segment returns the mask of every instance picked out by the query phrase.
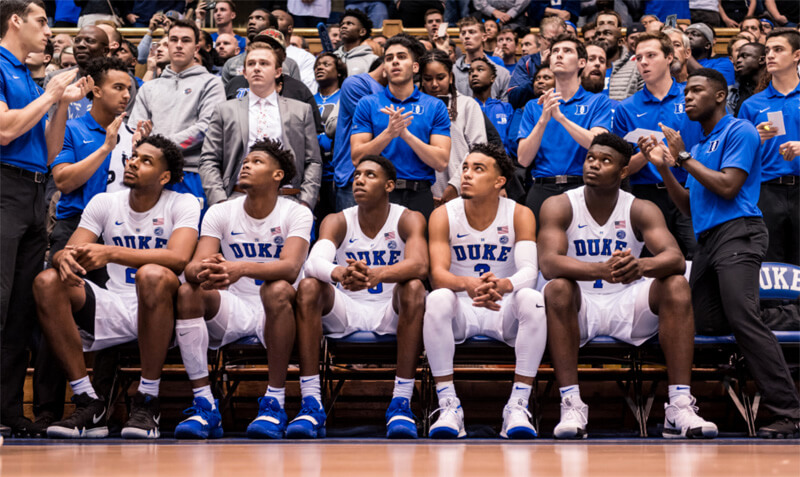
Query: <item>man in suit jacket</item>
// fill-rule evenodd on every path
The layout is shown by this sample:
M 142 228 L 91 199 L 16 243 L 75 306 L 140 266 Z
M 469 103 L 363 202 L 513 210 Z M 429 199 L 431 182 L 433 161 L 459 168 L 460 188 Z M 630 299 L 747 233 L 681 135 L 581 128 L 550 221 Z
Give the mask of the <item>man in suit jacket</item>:
M 254 142 L 264 137 L 279 139 L 293 154 L 298 172 L 290 186 L 280 190 L 282 194 L 291 196 L 313 209 L 317 201 L 321 178 L 321 160 L 312 109 L 308 104 L 278 95 L 275 88 L 276 78 L 280 76 L 283 52 L 281 48 L 274 48 L 269 40 L 261 36 L 247 47 L 244 74 L 250 84 L 250 94 L 232 99 L 219 105 L 214 112 L 208 129 L 201 156 L 199 170 L 209 206 L 224 200 L 239 192 L 237 181 L 243 159 Z

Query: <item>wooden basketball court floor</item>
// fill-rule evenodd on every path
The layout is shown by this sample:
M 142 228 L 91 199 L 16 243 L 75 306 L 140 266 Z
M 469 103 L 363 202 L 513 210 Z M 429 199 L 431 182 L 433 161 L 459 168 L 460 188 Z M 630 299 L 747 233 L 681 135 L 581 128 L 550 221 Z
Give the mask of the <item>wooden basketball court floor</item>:
M 524 442 L 470 439 L 457 442 L 436 442 L 425 439 L 413 442 L 392 442 L 380 439 L 332 439 L 310 442 L 257 442 L 244 439 L 227 439 L 211 442 L 188 442 L 163 439 L 154 444 L 109 439 L 100 441 L 79 443 L 39 440 L 8 440 L 0 450 L 0 475 L 4 477 L 35 476 L 125 477 L 135 475 L 213 477 L 231 476 L 288 477 L 415 476 L 458 477 L 510 476 L 601 476 L 626 477 L 630 476 L 717 477 L 800 476 L 800 441 L 766 441 L 747 439 L 721 439 L 703 442 L 667 441 L 660 439 L 601 439 L 578 442 L 556 442 L 546 439 Z

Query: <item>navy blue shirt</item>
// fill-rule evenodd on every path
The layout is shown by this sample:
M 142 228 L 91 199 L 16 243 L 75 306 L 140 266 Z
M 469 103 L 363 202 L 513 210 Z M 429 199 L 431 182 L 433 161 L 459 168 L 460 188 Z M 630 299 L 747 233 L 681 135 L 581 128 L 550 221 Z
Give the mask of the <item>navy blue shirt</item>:
M 512 134 L 511 125 L 514 109 L 509 103 L 492 98 L 488 98 L 486 102 L 482 103 L 476 98 L 474 98 L 479 104 L 482 110 L 497 130 L 503 142 L 507 154 L 516 156 L 516 133 Z
M 388 86 L 384 91 L 365 97 L 359 101 L 353 119 L 351 136 L 362 133 L 370 133 L 374 139 L 388 127 L 389 115 L 381 112 L 383 108 L 392 105 L 396 108 L 404 108 L 404 113 L 411 111 L 413 119 L 407 129 L 413 135 L 428 145 L 432 135 L 450 136 L 451 123 L 445 103 L 439 99 L 421 92 L 415 86 L 412 94 L 403 101 L 393 96 Z M 434 169 L 424 163 L 401 137 L 393 138 L 381 154 L 395 164 L 398 179 L 430 181 L 432 183 L 436 181 Z
M 563 126 L 552 118 L 546 126 L 541 144 L 534 160 L 533 177 L 551 177 L 559 175 L 582 175 L 582 167 L 587 151 L 575 141 Z M 597 126 L 610 131 L 612 126 L 612 103 L 606 95 L 588 93 L 581 85 L 570 100 L 561 103 L 560 109 L 566 118 L 587 130 Z M 518 139 L 526 138 L 530 135 L 542 113 L 542 107 L 537 100 L 531 100 L 525 107 L 519 130 Z
M 345 189 L 350 182 L 355 169 L 351 158 L 350 135 L 352 127 L 353 115 L 360 99 L 366 96 L 383 91 L 384 87 L 376 81 L 367 73 L 362 73 L 345 79 L 340 90 L 339 113 L 333 147 L 333 153 L 332 164 L 334 172 L 334 180 L 337 187 Z
M 785 161 L 779 151 L 780 144 L 790 141 L 800 141 L 800 85 L 786 95 L 780 93 L 770 84 L 767 89 L 748 98 L 742 105 L 739 112 L 739 118 L 747 120 L 756 125 L 768 121 L 767 114 L 771 112 L 782 111 L 786 135 L 776 136 L 760 145 L 758 155 L 761 161 L 762 171 L 762 182 L 788 175 L 800 176 L 800 158 L 796 157 L 790 161 Z
M 63 148 L 52 164 L 52 168 L 59 164 L 73 164 L 85 159 L 99 149 L 105 141 L 106 135 L 104 128 L 97 123 L 91 114 L 87 114 L 78 118 L 69 120 L 66 125 Z M 106 191 L 111 154 L 109 154 L 101 165 L 84 185 L 67 194 L 63 194 L 58 202 L 56 210 L 56 219 L 63 219 L 81 214 L 90 199 L 99 193 Z
M 322 181 L 327 182 L 333 181 L 333 166 L 331 160 L 333 141 L 324 132 L 317 135 L 323 162 L 322 175 Z M 320 116 L 323 124 L 326 124 L 329 119 L 331 114 L 340 100 L 341 88 L 329 96 L 325 97 L 318 93 L 313 96 L 319 109 Z
M 659 122 L 680 132 L 687 151 L 690 150 L 699 140 L 702 133 L 702 129 L 699 123 L 690 121 L 685 113 L 684 87 L 673 80 L 672 85 L 666 96 L 661 101 L 651 93 L 646 86 L 640 91 L 622 101 L 615 109 L 613 125 L 613 133 L 621 137 L 638 128 L 646 129 L 660 132 Z M 640 171 L 631 176 L 631 184 L 655 184 L 662 183 L 663 179 L 654 166 L 648 162 Z M 687 172 L 681 168 L 673 168 L 673 173 L 678 181 L 682 183 L 686 180 Z
M 508 99 L 510 104 L 516 109 L 522 109 L 530 100 L 534 99 L 534 95 L 533 86 L 535 74 L 541 66 L 541 57 L 540 53 L 535 53 L 530 55 L 526 55 L 520 58 L 512 73 L 508 87 Z
M 34 81 L 27 66 L 16 58 L 9 50 L 0 45 L 0 101 L 5 102 L 10 110 L 23 109 L 43 94 L 43 90 Z M 47 162 L 48 156 L 45 132 L 47 119 L 45 114 L 33 127 L 5 146 L 0 145 L 0 162 L 8 164 L 31 171 L 43 173 L 47 172 Z
M 692 156 L 706 167 L 715 171 L 720 171 L 725 168 L 737 168 L 746 172 L 748 176 L 738 194 L 733 199 L 728 200 L 707 189 L 690 174 L 685 185 L 690 190 L 690 206 L 694 230 L 696 235 L 731 220 L 742 217 L 759 217 L 763 215 L 757 206 L 760 194 L 761 164 L 756 154 L 760 141 L 759 136 L 754 126 L 747 121 L 735 118 L 728 113 L 716 125 L 710 134 L 701 138 L 691 151 Z
M 716 70 L 724 76 L 729 86 L 735 83 L 735 72 L 734 67 L 730 59 L 726 56 L 717 56 L 717 57 L 699 60 L 698 63 L 705 68 L 708 68 Z
M 645 4 L 644 15 L 656 15 L 661 22 L 665 22 L 667 15 L 676 14 L 678 19 L 690 19 L 691 17 L 688 0 L 648 0 Z

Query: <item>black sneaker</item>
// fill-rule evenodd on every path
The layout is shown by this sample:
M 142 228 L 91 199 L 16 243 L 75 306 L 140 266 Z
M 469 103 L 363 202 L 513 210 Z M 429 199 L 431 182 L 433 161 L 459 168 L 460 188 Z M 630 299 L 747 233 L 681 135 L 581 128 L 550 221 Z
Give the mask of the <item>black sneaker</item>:
M 68 418 L 64 420 L 52 423 L 46 430 L 47 437 L 54 438 L 68 439 L 83 438 L 102 438 L 107 437 L 108 433 L 105 401 L 91 397 L 86 393 L 78 395 L 73 395 L 72 400 L 76 407 L 72 415 Z
M 161 416 L 159 406 L 159 399 L 156 397 L 138 392 L 132 397 L 131 413 L 121 432 L 122 438 L 129 439 L 156 439 L 160 437 L 159 424 Z
M 800 426 L 797 420 L 793 420 L 787 417 L 783 417 L 776 420 L 772 423 L 766 426 L 761 427 L 758 431 L 757 436 L 761 438 L 772 439 L 790 439 L 800 437 Z
M 6 437 L 27 438 L 31 437 L 31 427 L 33 424 L 31 420 L 23 416 L 13 416 L 11 417 L 4 417 L 3 421 L 3 425 L 7 427 L 9 430 L 7 434 L 2 434 Z
M 1 424 L 0 425 L 0 437 L 10 437 L 11 435 L 12 429 L 8 426 Z
M 46 411 L 40 414 L 32 424 L 29 428 L 31 437 L 41 438 L 42 437 L 47 437 L 47 428 L 51 425 L 56 421 L 54 414 L 50 412 Z

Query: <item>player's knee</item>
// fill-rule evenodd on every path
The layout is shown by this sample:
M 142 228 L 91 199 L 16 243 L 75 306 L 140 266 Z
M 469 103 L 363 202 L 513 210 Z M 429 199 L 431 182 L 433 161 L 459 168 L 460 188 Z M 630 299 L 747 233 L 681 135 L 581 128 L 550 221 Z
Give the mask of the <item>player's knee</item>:
M 542 321 L 545 319 L 544 308 L 544 298 L 540 292 L 530 288 L 524 288 L 517 291 L 514 295 L 515 305 L 522 320 L 527 320 Z
M 55 269 L 47 269 L 38 274 L 35 278 L 33 284 L 33 289 L 34 297 L 38 300 L 42 298 L 50 296 L 53 291 L 63 285 L 58 273 Z
M 691 302 L 691 289 L 687 281 L 683 275 L 672 275 L 659 280 L 660 289 L 658 293 L 661 303 L 676 306 L 690 306 Z
M 456 305 L 456 295 L 452 290 L 446 289 L 439 289 L 433 291 L 427 296 L 425 306 L 426 310 L 424 320 L 425 327 L 449 324 L 452 319 Z
M 188 282 L 184 283 L 178 288 L 176 301 L 178 318 L 192 318 L 201 315 L 204 302 L 202 298 L 202 290 L 199 285 Z
M 302 307 L 309 306 L 317 302 L 320 298 L 322 291 L 322 289 L 325 284 L 316 278 L 305 278 L 299 282 L 296 294 L 297 307 Z
M 425 305 L 425 299 L 426 291 L 424 285 L 420 279 L 414 279 L 399 285 L 402 286 L 400 296 L 401 306 L 407 309 L 414 308 L 423 308 Z
M 163 266 L 152 264 L 146 264 L 139 268 L 135 275 L 135 280 L 137 291 L 140 297 L 146 300 L 151 297 L 159 297 L 166 293 L 172 294 L 177 283 L 175 274 L 170 270 Z
M 560 278 L 549 281 L 544 290 L 544 299 L 547 309 L 560 310 L 569 307 L 574 303 L 575 295 L 577 291 L 577 284 L 571 280 Z
M 284 280 L 278 280 L 263 284 L 260 289 L 260 294 L 265 310 L 279 310 L 283 309 L 287 306 L 291 306 L 294 302 L 295 296 L 295 291 L 291 284 Z

